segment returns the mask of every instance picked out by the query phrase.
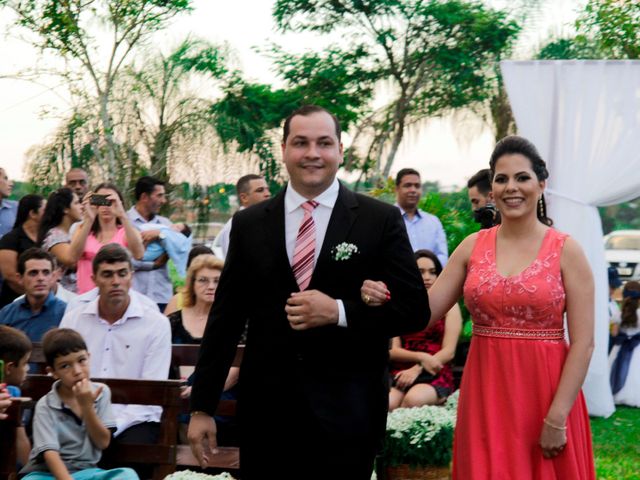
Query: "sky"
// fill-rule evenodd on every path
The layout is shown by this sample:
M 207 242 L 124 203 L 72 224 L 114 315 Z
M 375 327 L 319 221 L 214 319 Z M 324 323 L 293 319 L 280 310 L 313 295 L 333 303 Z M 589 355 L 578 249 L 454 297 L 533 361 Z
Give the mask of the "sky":
M 22 70 L 56 60 L 49 57 L 42 58 L 25 42 L 5 33 L 0 39 L 0 141 L 1 149 L 0 164 L 13 179 L 24 180 L 25 154 L 31 147 L 44 141 L 55 129 L 60 119 L 70 107 L 65 99 L 65 90 L 58 80 L 43 78 L 37 83 L 7 78 Z M 273 0 L 236 0 L 232 2 L 217 0 L 194 0 L 194 12 L 176 19 L 170 27 L 155 38 L 153 43 L 163 49 L 170 49 L 188 35 L 204 38 L 217 43 L 227 42 L 235 52 L 238 62 L 246 77 L 263 82 L 277 82 L 267 60 L 254 49 L 275 42 L 292 51 L 299 52 L 305 49 L 312 49 L 338 39 L 319 38 L 311 34 L 280 34 L 275 32 L 271 14 Z M 464 185 L 469 177 L 478 170 L 486 167 L 494 142 L 490 129 L 470 116 L 462 118 L 431 119 L 405 136 L 392 170 L 392 174 L 404 167 L 413 167 L 420 171 L 424 180 L 437 181 L 445 188 Z M 540 44 L 550 34 L 558 35 L 570 31 L 572 22 L 584 0 L 550 0 L 545 2 L 527 27 L 525 43 L 529 45 Z M 11 18 L 7 11 L 0 11 L 0 32 L 6 32 Z M 497 7 L 510 2 L 494 0 Z

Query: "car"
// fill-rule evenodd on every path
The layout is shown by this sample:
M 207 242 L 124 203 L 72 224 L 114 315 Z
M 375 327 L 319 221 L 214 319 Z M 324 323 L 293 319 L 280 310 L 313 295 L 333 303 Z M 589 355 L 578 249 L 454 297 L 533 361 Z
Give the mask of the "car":
M 640 280 L 640 230 L 616 230 L 604 236 L 605 258 L 609 265 L 616 268 L 621 280 L 624 282 L 632 280 L 636 281 Z

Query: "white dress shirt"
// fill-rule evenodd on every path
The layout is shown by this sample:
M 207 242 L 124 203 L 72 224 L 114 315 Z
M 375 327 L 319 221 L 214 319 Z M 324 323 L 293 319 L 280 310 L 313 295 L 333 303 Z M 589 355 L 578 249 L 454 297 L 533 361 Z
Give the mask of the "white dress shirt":
M 302 205 L 309 200 L 295 191 L 289 181 L 285 195 L 285 239 L 288 258 L 291 265 L 293 264 L 293 260 L 297 235 L 304 216 L 304 212 Z M 323 192 L 313 199 L 319 204 L 312 212 L 316 233 L 315 237 L 314 268 L 321 250 L 332 212 L 339 193 L 339 182 L 334 178 L 334 182 Z M 338 326 L 347 327 L 346 316 L 342 300 L 336 300 L 338 305 L 339 313 Z
M 130 303 L 122 318 L 112 324 L 101 318 L 98 312 L 98 298 L 65 314 L 59 326 L 76 330 L 83 336 L 90 354 L 90 372 L 92 377 L 166 380 L 168 376 L 172 351 L 170 322 L 155 308 L 151 308 L 142 303 L 136 295 L 130 295 Z M 159 422 L 162 411 L 161 407 L 153 406 L 115 404 L 113 410 L 117 425 L 116 436 L 131 426 L 146 422 Z

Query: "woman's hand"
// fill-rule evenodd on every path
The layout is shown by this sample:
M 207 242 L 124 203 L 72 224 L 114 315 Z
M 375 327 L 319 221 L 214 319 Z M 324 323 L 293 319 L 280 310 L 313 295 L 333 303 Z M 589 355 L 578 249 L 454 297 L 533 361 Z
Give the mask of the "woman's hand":
M 430 354 L 424 353 L 423 357 L 421 361 L 422 368 L 429 373 L 433 375 L 437 375 L 443 368 L 443 364 L 436 358 Z
M 183 386 L 182 385 L 180 395 L 182 399 L 190 398 L 191 393 L 192 389 L 192 386 L 185 386 L 187 385 Z
M 126 215 L 124 208 L 119 196 L 113 191 L 106 196 L 111 202 L 111 207 L 112 205 L 114 215 L 121 221 Z
M 92 224 L 95 219 L 97 212 L 98 207 L 96 205 L 92 205 L 90 200 L 93 193 L 88 193 L 84 198 L 82 202 L 83 210 L 83 216 L 84 220 L 91 224 Z
M 552 427 L 544 421 L 539 443 L 544 457 L 546 459 L 552 458 L 562 453 L 567 443 L 567 439 L 566 430 L 556 427 Z
M 361 297 L 364 303 L 370 306 L 375 307 L 383 305 L 391 299 L 390 293 L 385 283 L 380 281 L 365 280 L 361 288 Z
M 398 372 L 395 376 L 395 387 L 400 390 L 404 391 L 413 385 L 416 380 L 422 371 L 422 367 L 420 365 L 416 365 L 408 369 Z

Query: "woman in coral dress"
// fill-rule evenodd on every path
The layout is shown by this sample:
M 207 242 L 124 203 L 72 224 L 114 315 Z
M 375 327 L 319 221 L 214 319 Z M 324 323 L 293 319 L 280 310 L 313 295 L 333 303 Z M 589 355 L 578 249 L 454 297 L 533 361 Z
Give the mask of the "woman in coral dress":
M 502 225 L 468 236 L 454 252 L 443 272 L 429 292 L 432 319 L 439 319 L 463 293 L 474 322 L 474 334 L 460 389 L 459 409 L 454 441 L 453 480 L 500 480 L 595 479 L 589 420 L 581 389 L 593 347 L 594 294 L 592 274 L 582 250 L 574 240 L 550 227 L 542 195 L 548 175 L 545 164 L 532 144 L 522 137 L 505 137 L 497 144 L 490 160 L 493 197 L 502 217 Z M 565 341 L 562 317 L 566 313 L 570 344 Z M 376 303 L 382 299 L 381 292 L 367 293 Z

